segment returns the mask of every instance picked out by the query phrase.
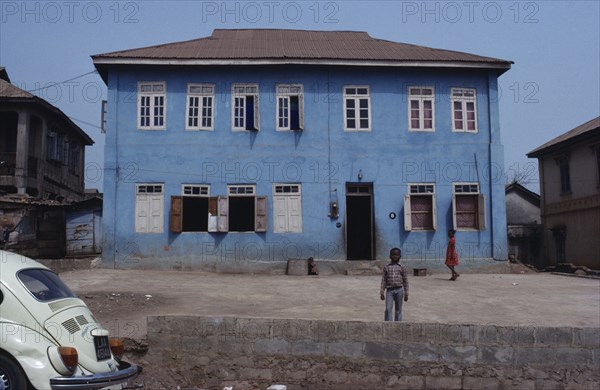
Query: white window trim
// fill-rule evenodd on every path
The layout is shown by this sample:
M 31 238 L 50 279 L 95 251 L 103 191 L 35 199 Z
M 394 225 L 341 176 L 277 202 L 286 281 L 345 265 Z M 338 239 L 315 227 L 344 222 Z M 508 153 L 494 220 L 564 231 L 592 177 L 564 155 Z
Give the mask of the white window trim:
M 404 199 L 404 214 L 405 230 L 407 231 L 422 232 L 437 231 L 437 210 L 436 187 L 435 183 L 409 183 L 407 187 L 407 194 Z M 419 196 L 432 196 L 432 229 L 428 229 L 414 228 L 412 225 L 412 218 L 411 197 L 412 195 Z M 419 192 L 411 193 L 411 186 L 432 186 L 432 192 L 425 192 L 421 193 Z
M 210 185 L 202 184 L 182 184 L 181 189 L 181 196 L 198 197 L 210 197 Z M 206 189 L 206 194 L 187 194 L 186 191 L 186 187 L 193 188 L 199 188 L 201 193 L 201 189 Z
M 154 82 L 146 81 L 142 82 L 138 82 L 137 99 L 137 112 L 136 117 L 138 130 L 166 130 L 167 124 L 167 89 L 165 81 Z M 142 101 L 142 97 L 146 97 L 146 96 L 150 97 L 150 122 L 153 123 L 154 121 L 153 109 L 154 107 L 153 97 L 158 96 L 163 96 L 163 126 L 156 126 L 152 125 L 148 126 L 142 126 L 141 123 L 141 113 L 140 115 Z M 160 92 L 141 92 L 141 87 L 144 85 L 162 85 L 164 91 Z
M 485 195 L 481 193 L 480 187 L 479 183 L 469 182 L 457 182 L 452 184 L 452 189 L 453 193 L 452 198 L 452 206 L 453 228 L 457 230 L 464 231 L 478 231 L 486 229 L 486 216 L 485 199 Z M 478 228 L 466 228 L 457 226 L 456 214 L 456 197 L 463 195 L 477 195 L 478 198 L 477 203 L 477 207 L 478 207 L 476 215 L 478 226 Z M 457 192 L 455 187 L 464 185 L 477 186 L 477 192 L 469 191 L 471 192 Z
M 214 131 L 215 115 L 215 85 L 208 83 L 189 83 L 187 87 L 185 119 L 185 130 L 194 131 L 200 130 L 209 131 Z M 189 121 L 190 97 L 199 97 L 198 116 L 198 126 L 190 126 Z M 210 97 L 212 102 L 211 107 L 211 126 L 202 126 L 203 118 L 202 112 L 203 110 L 202 101 L 204 97 Z M 203 92 L 198 93 L 189 91 L 193 87 L 199 87 L 202 89 L 208 87 L 212 88 L 212 92 L 207 93 Z
M 304 93 L 303 84 L 276 84 L 276 113 L 275 117 L 276 121 L 276 131 L 295 131 L 304 129 Z M 291 129 L 290 104 L 290 96 L 298 96 L 299 114 L 299 129 Z M 279 125 L 279 118 L 280 98 L 287 98 L 288 104 L 288 125 L 283 127 Z M 280 92 L 280 88 L 300 88 L 300 92 Z
M 302 211 L 302 193 L 301 184 L 297 183 L 274 183 L 272 187 L 273 207 L 273 233 L 281 234 L 290 233 L 302 233 L 303 228 Z M 300 198 L 299 209 L 298 228 L 291 227 L 288 223 L 290 215 L 289 210 L 287 207 L 290 204 L 286 203 L 286 227 L 283 230 L 279 228 L 278 217 L 276 213 L 276 204 L 282 196 L 287 199 L 295 196 Z M 297 187 L 297 191 L 291 192 L 277 192 L 277 188 L 284 186 L 292 186 Z
M 469 88 L 458 87 L 454 88 L 451 88 L 450 94 L 451 100 L 451 110 L 452 130 L 453 132 L 468 133 L 478 133 L 478 121 L 477 98 L 477 90 L 474 88 Z M 468 130 L 467 127 L 466 102 L 473 102 L 474 106 L 475 122 L 475 130 Z M 459 101 L 461 104 L 461 111 L 463 115 L 463 129 L 457 129 L 455 125 L 455 116 L 454 103 Z M 474 91 L 474 98 L 456 97 L 454 95 L 454 91 L 458 90 L 467 91 Z
M 159 234 L 164 232 L 164 220 L 165 216 L 164 207 L 164 183 L 136 183 L 135 192 L 134 219 L 134 227 L 135 233 L 146 234 Z M 140 197 L 150 198 L 153 196 L 161 198 L 160 209 L 161 217 L 156 231 L 150 231 L 151 226 L 149 225 L 143 226 L 138 223 L 138 201 Z M 160 187 L 160 192 L 153 192 L 149 193 L 140 191 L 140 187 L 144 187 L 149 186 Z M 150 221 L 150 216 L 148 216 L 148 221 Z
M 252 184 L 235 184 L 233 185 L 229 185 L 227 186 L 228 196 L 240 197 L 245 196 L 256 196 L 256 185 Z M 244 193 L 238 194 L 231 191 L 235 188 L 245 188 L 252 191 L 250 192 L 252 193 Z
M 231 90 L 231 121 L 232 131 L 239 132 L 249 131 L 253 131 L 252 129 L 246 129 L 245 125 L 246 121 L 246 112 L 245 97 L 250 95 L 254 96 L 254 123 L 255 127 L 254 131 L 257 131 L 260 129 L 260 115 L 259 92 L 260 92 L 258 83 L 233 83 Z M 244 115 L 243 126 L 235 126 L 235 101 L 236 97 L 244 97 Z M 245 88 L 252 87 L 256 88 L 256 93 L 248 93 L 240 94 L 235 92 L 235 88 L 243 87 Z
M 371 97 L 370 90 L 370 86 L 366 85 L 344 85 L 343 88 L 343 109 L 344 131 L 347 132 L 370 132 L 372 129 Z M 355 100 L 355 108 L 356 114 L 355 119 L 357 127 L 355 128 L 347 128 L 347 112 L 346 103 L 347 99 L 351 99 Z M 360 107 L 358 103 L 360 99 L 366 97 L 368 101 L 368 128 L 360 128 Z M 346 88 L 367 89 L 367 95 L 346 95 Z
M 436 128 L 436 94 L 434 86 L 424 86 L 412 85 L 407 87 L 408 113 L 408 130 L 412 132 L 435 132 Z M 432 103 L 432 128 L 428 129 L 424 128 L 424 109 L 423 102 L 426 100 L 430 100 Z M 416 99 L 419 103 L 419 128 L 412 128 L 411 113 L 411 101 Z M 432 94 L 430 98 L 428 95 L 410 95 L 410 90 L 414 88 L 419 89 L 432 89 Z

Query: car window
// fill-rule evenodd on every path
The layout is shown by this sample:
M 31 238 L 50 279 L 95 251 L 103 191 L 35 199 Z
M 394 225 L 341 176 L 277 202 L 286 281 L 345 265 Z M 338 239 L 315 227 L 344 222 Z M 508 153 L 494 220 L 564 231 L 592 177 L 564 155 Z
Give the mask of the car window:
M 41 269 L 26 269 L 18 273 L 18 277 L 24 285 L 35 298 L 41 301 L 49 301 L 64 298 L 77 297 L 56 274 L 50 271 Z

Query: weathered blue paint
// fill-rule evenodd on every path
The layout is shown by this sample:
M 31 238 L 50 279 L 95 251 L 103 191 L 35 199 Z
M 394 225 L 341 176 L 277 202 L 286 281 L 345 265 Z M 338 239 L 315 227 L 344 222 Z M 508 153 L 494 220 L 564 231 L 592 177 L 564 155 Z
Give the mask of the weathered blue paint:
M 443 263 L 448 229 L 452 227 L 452 182 L 477 182 L 486 198 L 486 230 L 457 232 L 459 254 L 467 266 L 479 259 L 507 260 L 507 253 L 503 169 L 503 149 L 501 144 L 497 95 L 497 71 L 465 69 L 345 67 L 337 66 L 270 66 L 174 67 L 112 67 L 108 72 L 108 111 L 105 156 L 103 260 L 106 265 L 125 268 L 202 268 L 211 264 L 228 263 L 241 269 L 252 269 L 253 265 L 264 262 L 285 262 L 288 258 L 345 259 L 345 184 L 358 181 L 358 173 L 362 172 L 361 183 L 374 183 L 375 259 L 387 259 L 390 247 L 401 246 L 404 259 Z M 227 195 L 227 184 L 256 183 L 256 193 L 269 197 L 269 224 L 267 233 L 169 233 L 170 195 L 181 195 L 181 183 L 209 184 L 211 196 Z M 436 183 L 437 230 L 429 232 L 404 231 L 403 202 L 409 183 Z M 273 234 L 272 183 L 302 183 L 303 233 Z M 135 183 L 165 183 L 164 234 L 135 234 Z M 165 81 L 167 86 L 167 131 L 141 131 L 136 126 L 138 81 Z M 202 82 L 216 84 L 214 131 L 185 131 L 186 84 Z M 260 90 L 260 131 L 232 132 L 231 83 L 258 83 Z M 277 83 L 304 84 L 304 132 L 275 131 L 276 112 L 275 87 Z M 370 86 L 372 129 L 368 132 L 345 132 L 343 124 L 343 89 L 344 85 L 366 85 Z M 435 86 L 435 132 L 408 132 L 407 86 Z M 452 133 L 450 94 L 451 87 L 477 88 L 478 133 Z M 336 192 L 340 213 L 338 218 L 328 218 L 329 203 Z

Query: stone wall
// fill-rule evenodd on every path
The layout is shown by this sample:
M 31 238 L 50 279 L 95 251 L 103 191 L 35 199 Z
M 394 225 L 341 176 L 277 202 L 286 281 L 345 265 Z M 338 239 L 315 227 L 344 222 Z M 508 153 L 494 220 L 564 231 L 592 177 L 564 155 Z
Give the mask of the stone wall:
M 343 390 L 387 389 L 597 389 L 600 383 L 600 328 L 552 328 L 529 325 L 509 326 L 418 323 L 354 322 L 314 320 L 260 319 L 224 317 L 159 316 L 148 318 L 148 360 L 153 364 L 160 363 L 169 367 L 191 386 L 210 387 L 232 386 L 236 389 L 265 389 L 272 383 L 286 384 L 288 390 L 304 389 Z

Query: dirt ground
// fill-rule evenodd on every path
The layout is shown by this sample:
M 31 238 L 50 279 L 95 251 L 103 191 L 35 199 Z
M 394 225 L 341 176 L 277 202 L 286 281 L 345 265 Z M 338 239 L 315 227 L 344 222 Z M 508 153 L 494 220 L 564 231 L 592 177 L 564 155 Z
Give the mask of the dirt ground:
M 176 367 L 150 365 L 146 359 L 146 317 L 152 315 L 188 315 L 378 321 L 382 320 L 384 307 L 379 298 L 380 276 L 308 276 L 215 274 L 196 272 L 93 269 L 61 273 L 61 277 L 88 305 L 100 323 L 114 335 L 126 340 L 127 359 L 144 367 L 144 371 L 135 383 L 144 383 L 147 390 L 192 388 Z M 511 263 L 512 274 L 464 274 L 455 282 L 447 280 L 449 275 L 437 274 L 420 277 L 410 276 L 410 297 L 404 308 L 404 320 L 408 322 L 459 323 L 510 325 L 520 324 L 554 326 L 600 327 L 600 280 L 537 273 L 526 267 Z

